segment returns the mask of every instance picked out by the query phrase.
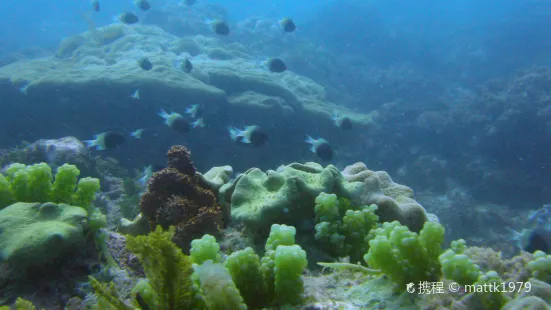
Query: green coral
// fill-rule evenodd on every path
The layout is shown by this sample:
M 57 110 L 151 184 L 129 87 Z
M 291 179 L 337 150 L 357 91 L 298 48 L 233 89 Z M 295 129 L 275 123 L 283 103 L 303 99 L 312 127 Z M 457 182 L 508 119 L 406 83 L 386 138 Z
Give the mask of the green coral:
M 527 268 L 532 272 L 532 276 L 535 278 L 548 283 L 551 283 L 551 256 L 541 251 L 534 252 L 533 260 L 527 264 Z
M 246 310 L 247 308 L 228 270 L 221 264 L 209 260 L 196 268 L 195 272 L 200 282 L 202 292 L 205 298 L 205 302 L 209 310 L 223 310 L 227 309 L 238 310 Z
M 190 256 L 192 263 L 197 264 L 201 264 L 208 260 L 212 260 L 214 262 L 221 262 L 221 255 L 219 254 L 220 248 L 219 244 L 216 241 L 215 237 L 206 233 L 201 239 L 196 239 L 191 242 Z
M 262 308 L 265 302 L 262 297 L 266 295 L 266 286 L 260 264 L 260 257 L 256 254 L 252 248 L 248 247 L 243 250 L 238 251 L 233 253 L 228 256 L 224 263 L 237 287 L 246 304 L 251 308 L 256 309 Z
M 87 212 L 82 208 L 63 204 L 45 203 L 29 203 L 19 202 L 0 210 L 0 261 L 9 262 L 23 271 L 25 267 L 41 265 L 49 262 L 74 245 L 84 240 L 85 232 L 88 228 L 87 219 Z
M 369 239 L 369 252 L 363 257 L 371 268 L 380 270 L 403 289 L 410 282 L 417 283 L 423 281 L 433 282 L 439 280 L 441 275 L 441 268 L 438 258 L 442 251 L 442 246 L 444 239 L 445 228 L 438 223 L 426 222 L 419 234 L 409 231 L 408 227 L 401 225 L 398 221 L 384 223 L 382 227 L 371 231 Z
M 351 260 L 355 262 L 359 261 L 368 249 L 368 244 L 366 238 L 371 230 L 377 226 L 378 216 L 374 213 L 377 209 L 377 205 L 366 206 L 362 206 L 355 210 L 348 199 L 344 198 L 339 198 L 334 194 L 320 193 L 315 201 L 316 203 L 314 210 L 316 215 L 315 238 L 324 244 L 326 249 L 334 255 L 340 257 L 349 256 Z
M 460 239 L 451 242 L 451 248 L 447 250 L 439 256 L 439 260 L 442 267 L 442 271 L 445 278 L 452 280 L 461 285 L 469 285 L 476 282 L 481 273 L 479 266 L 473 263 L 472 260 L 463 252 L 467 249 L 465 240 Z
M 483 309 L 492 310 L 498 310 L 502 308 L 509 300 L 501 291 L 503 289 L 501 286 L 504 282 L 500 277 L 497 272 L 491 270 L 486 273 L 481 273 L 478 278 L 472 287 L 478 288 L 482 288 L 486 286 L 492 286 L 495 284 L 498 289 L 478 289 L 481 291 L 475 292 L 475 296 L 483 306 Z
M 228 256 L 224 264 L 244 303 L 251 309 L 260 309 L 271 306 L 280 307 L 290 304 L 299 304 L 304 290 L 303 283 L 301 276 L 307 265 L 306 254 L 301 247 L 295 244 L 296 229 L 291 226 L 274 224 L 271 228 L 271 232 L 266 243 L 264 256 L 261 260 L 251 247 L 235 252 Z M 205 269 L 205 264 L 218 270 L 217 274 L 222 277 L 221 284 L 231 291 L 231 285 L 227 280 L 224 272 L 219 265 L 211 260 L 207 260 L 206 262 L 198 266 L 196 270 L 201 270 L 208 283 L 211 283 L 211 276 Z M 208 257 L 216 257 L 211 250 L 219 247 L 212 245 L 213 240 L 208 237 L 194 240 L 197 253 L 210 253 L 206 256 L 199 254 L 200 259 Z M 201 250 L 200 246 L 205 246 L 208 250 Z M 204 283 L 201 279 L 201 286 L 204 292 Z M 205 295 L 208 304 L 210 297 Z
M 307 265 L 306 253 L 300 246 L 296 245 L 287 246 L 283 245 L 277 247 L 275 254 L 275 266 L 274 270 L 275 276 L 275 298 L 279 305 L 294 304 L 299 304 L 301 301 L 302 295 L 304 288 L 303 282 L 301 277 L 303 272 Z
M 16 302 L 15 303 L 12 308 L 11 308 L 7 306 L 0 306 L 0 310 L 36 310 L 37 308 L 30 302 L 21 298 L 17 298 Z
M 94 198 L 96 193 L 100 188 L 98 179 L 92 178 L 83 178 L 78 181 L 78 177 L 80 173 L 77 167 L 73 165 L 65 164 L 58 168 L 54 181 L 53 177 L 51 167 L 45 163 L 41 163 L 28 166 L 16 163 L 9 166 L 6 171 L 6 176 L 0 176 L 0 209 L 5 207 L 15 202 L 40 203 L 48 202 L 68 204 L 82 207 L 88 210 Z
M 295 224 L 305 220 L 309 220 L 314 216 L 312 207 L 316 198 L 321 192 L 334 193 L 341 197 L 358 196 L 364 188 L 360 182 L 350 183 L 345 180 L 338 169 L 331 165 L 324 167 L 316 163 L 308 163 L 304 164 L 294 163 L 283 167 L 276 171 L 270 170 L 264 172 L 256 168 L 249 169 L 233 182 L 223 185 L 220 190 L 220 195 L 223 203 L 231 204 L 231 214 L 233 219 L 244 222 L 249 228 L 256 229 L 268 228 L 271 223 L 282 223 Z

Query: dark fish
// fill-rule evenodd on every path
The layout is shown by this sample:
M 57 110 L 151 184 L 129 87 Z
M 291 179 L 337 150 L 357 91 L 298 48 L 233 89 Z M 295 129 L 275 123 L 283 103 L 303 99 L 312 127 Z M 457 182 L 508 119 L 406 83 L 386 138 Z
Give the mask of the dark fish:
M 153 64 L 151 62 L 147 57 L 144 57 L 138 60 L 138 65 L 144 70 L 148 71 L 152 69 L 153 68 Z
M 352 129 L 353 125 L 352 120 L 348 117 L 344 116 L 340 116 L 336 114 L 335 113 L 332 117 L 333 121 L 334 121 L 335 125 L 343 130 L 348 130 Z
M 162 110 L 157 114 L 160 116 L 165 120 L 165 124 L 175 131 L 182 133 L 186 133 L 190 131 L 191 129 L 191 124 L 181 115 L 177 113 L 170 113 L 170 114 L 163 110 Z
M 305 141 L 306 142 L 310 144 L 311 144 L 311 149 L 310 147 L 311 152 L 315 153 L 318 157 L 324 161 L 331 161 L 333 158 L 333 151 L 331 146 L 328 141 L 322 138 L 316 139 L 315 139 L 309 136 L 308 135 Z
M 125 13 L 124 13 L 119 16 L 119 20 L 123 23 L 128 25 L 135 24 L 139 22 L 139 18 L 134 14 L 129 12 Z
M 266 62 L 267 68 L 268 66 L 269 71 L 276 73 L 281 73 L 287 70 L 287 66 L 286 65 L 281 59 L 277 58 L 271 58 Z
M 551 229 L 543 227 L 539 227 L 531 231 L 527 244 L 524 248 L 525 251 L 532 253 L 538 250 L 546 253 L 551 255 Z
M 254 146 L 261 146 L 267 143 L 269 139 L 269 135 L 258 126 L 254 125 L 252 126 L 247 126 L 242 130 L 237 128 L 231 127 L 228 128 L 229 134 L 231 139 L 235 141 L 247 144 L 250 144 Z
M 98 150 L 114 149 L 121 145 L 125 142 L 125 138 L 122 134 L 115 132 L 108 131 L 100 134 L 96 135 L 93 140 L 87 140 L 83 142 L 90 148 L 94 147 Z
M 93 11 L 98 12 L 100 11 L 100 5 L 99 0 L 92 0 L 91 2 L 91 6 Z
M 192 71 L 193 67 L 193 66 L 190 60 L 186 58 L 181 64 L 180 66 L 183 71 L 187 73 L 190 73 Z
M 283 18 L 283 19 L 279 21 L 279 24 L 282 29 L 286 32 L 292 32 L 296 30 L 296 26 L 291 18 Z
M 210 23 L 213 31 L 219 35 L 223 35 L 224 36 L 229 35 L 230 31 L 229 27 L 227 23 L 221 20 L 213 20 L 215 21 L 211 21 L 207 22 Z
M 185 5 L 190 6 L 191 6 L 196 3 L 196 0 L 184 0 L 182 1 Z
M 147 11 L 151 9 L 151 6 L 148 0 L 135 0 L 134 2 L 136 6 L 142 10 L 143 11 Z

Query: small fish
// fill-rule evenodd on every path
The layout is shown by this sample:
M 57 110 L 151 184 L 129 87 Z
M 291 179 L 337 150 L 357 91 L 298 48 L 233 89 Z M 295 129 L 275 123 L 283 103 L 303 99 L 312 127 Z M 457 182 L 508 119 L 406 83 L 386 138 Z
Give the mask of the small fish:
M 146 186 L 154 171 L 153 165 L 148 165 L 150 166 L 145 167 L 141 175 L 143 176 L 136 182 L 142 187 L 142 188 Z
M 246 126 L 243 130 L 233 127 L 228 127 L 229 134 L 231 139 L 235 141 L 247 144 L 250 144 L 254 146 L 260 146 L 266 144 L 268 141 L 268 135 L 258 126 L 255 125 L 251 126 Z
M 269 71 L 276 73 L 281 73 L 287 70 L 287 67 L 285 63 L 281 59 L 277 58 L 269 58 L 265 63 Z
M 100 11 L 100 5 L 99 0 L 92 0 L 90 1 L 91 5 L 93 11 L 98 12 Z
M 152 69 L 153 68 L 153 64 L 151 62 L 147 57 L 142 57 L 144 58 L 141 58 L 137 61 L 139 66 L 144 70 L 148 71 Z
M 348 130 L 352 129 L 352 122 L 350 118 L 345 116 L 341 116 L 334 112 L 332 118 L 336 126 L 343 130 Z
M 190 73 L 193 69 L 193 65 L 190 60 L 186 58 L 187 59 L 184 59 L 180 65 L 181 70 L 185 72 L 186 73 Z
M 94 140 L 87 140 L 83 141 L 87 146 L 89 148 L 95 147 L 97 151 L 98 150 L 114 149 L 121 145 L 125 142 L 125 138 L 122 134 L 115 132 L 108 131 L 94 136 Z
M 291 18 L 283 18 L 278 22 L 280 27 L 286 32 L 293 32 L 296 30 L 296 26 Z
M 322 138 L 316 139 L 312 138 L 311 136 L 307 136 L 305 142 L 311 144 L 311 149 L 310 147 L 311 152 L 315 153 L 319 158 L 325 161 L 331 161 L 333 157 L 333 151 L 331 146 L 328 141 Z
M 200 105 L 198 104 L 194 104 L 190 107 L 185 109 L 185 114 L 189 114 L 191 117 L 196 118 L 198 114 L 200 109 Z
M 137 139 L 141 139 L 142 137 L 142 135 L 144 131 L 144 129 L 138 129 L 130 133 L 131 136 Z
M 225 36 L 229 35 L 230 31 L 229 27 L 227 23 L 221 20 L 215 19 L 217 20 L 211 20 L 207 19 L 205 22 L 206 24 L 211 25 L 212 29 L 216 34 Z
M 19 89 L 19 92 L 24 95 L 27 95 L 28 93 L 28 88 L 30 84 L 31 83 L 27 84 L 23 86 Z
M 536 210 L 530 212 L 528 219 L 529 222 L 535 222 L 539 225 L 542 225 L 548 222 L 550 222 L 551 216 L 551 205 L 547 204 L 545 204 L 540 208 Z
M 135 24 L 139 22 L 139 18 L 134 14 L 130 12 L 120 14 L 118 18 L 122 23 L 130 25 Z
M 191 123 L 191 124 L 194 129 L 199 128 L 204 128 L 206 126 L 204 122 L 203 118 L 200 118 L 198 119 Z
M 148 0 L 135 0 L 134 3 L 137 7 L 143 11 L 147 11 L 151 9 L 151 6 Z
M 172 113 L 168 114 L 166 111 L 162 110 L 157 114 L 160 116 L 165 120 L 165 124 L 174 130 L 181 133 L 185 133 L 190 131 L 191 129 L 190 123 L 181 115 L 177 113 Z
M 131 98 L 135 100 L 139 100 L 140 98 L 140 89 L 137 89 L 133 91 L 130 97 Z

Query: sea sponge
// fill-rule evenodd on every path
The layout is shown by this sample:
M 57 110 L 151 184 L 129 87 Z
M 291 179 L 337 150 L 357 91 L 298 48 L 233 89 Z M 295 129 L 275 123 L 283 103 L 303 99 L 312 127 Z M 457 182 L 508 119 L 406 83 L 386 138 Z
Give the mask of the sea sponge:
M 148 184 L 147 192 L 141 197 L 140 206 L 143 217 L 148 221 L 151 231 L 159 225 L 166 229 L 171 226 L 177 226 L 173 241 L 181 247 L 185 252 L 189 254 L 190 242 L 206 233 L 215 235 L 219 233 L 224 225 L 222 209 L 217 203 L 215 194 L 207 186 L 203 186 L 195 174 L 195 170 L 189 158 L 190 152 L 183 146 L 173 146 L 169 151 L 169 167 L 153 174 Z

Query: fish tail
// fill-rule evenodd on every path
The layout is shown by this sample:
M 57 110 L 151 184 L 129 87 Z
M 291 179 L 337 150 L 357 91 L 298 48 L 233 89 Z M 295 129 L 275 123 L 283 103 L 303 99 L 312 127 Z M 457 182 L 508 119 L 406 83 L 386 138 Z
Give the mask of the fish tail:
M 238 129 L 237 129 L 234 127 L 229 126 L 228 129 L 228 130 L 231 140 L 235 141 L 237 139 L 238 135 L 237 136 Z
M 88 148 L 96 147 L 98 146 L 97 143 L 97 139 L 93 139 L 95 140 L 87 140 L 83 141 L 84 143 L 87 147 Z
M 316 141 L 311 136 L 307 135 L 305 139 L 305 142 L 313 145 Z
M 165 119 L 165 120 L 169 118 L 169 114 L 163 109 L 162 108 L 158 114 L 160 116 Z

